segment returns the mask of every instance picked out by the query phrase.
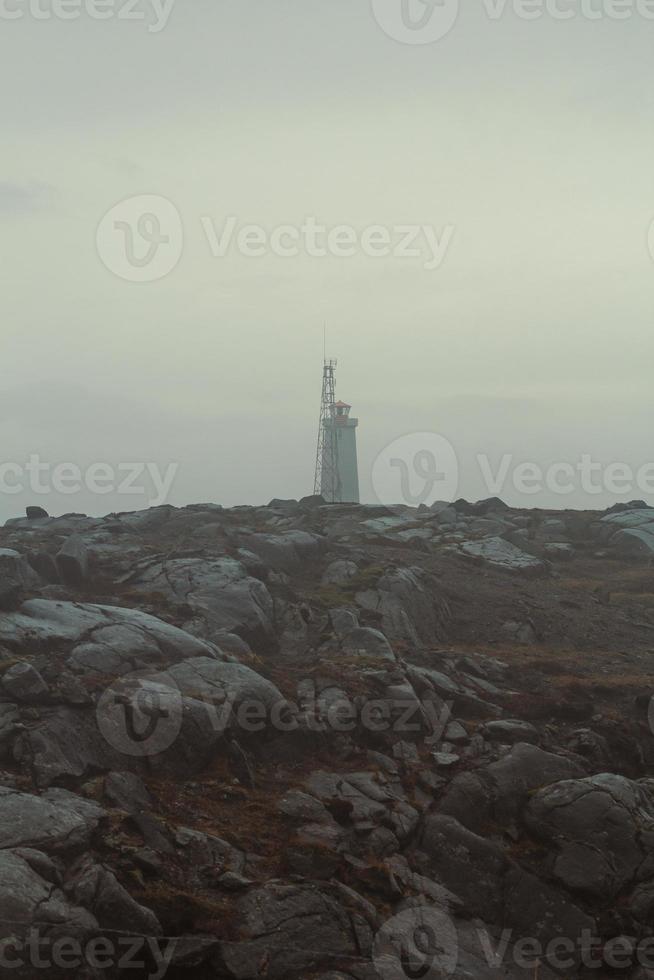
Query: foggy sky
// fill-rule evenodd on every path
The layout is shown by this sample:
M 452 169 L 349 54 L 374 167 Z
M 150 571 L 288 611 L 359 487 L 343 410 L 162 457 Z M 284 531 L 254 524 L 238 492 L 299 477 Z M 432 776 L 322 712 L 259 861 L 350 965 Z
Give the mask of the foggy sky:
M 522 20 L 511 10 L 491 21 L 481 1 L 466 0 L 454 29 L 435 44 L 403 44 L 383 33 L 367 0 L 177 0 L 165 28 L 154 34 L 143 21 L 0 18 L 2 153 L 0 160 L 0 256 L 2 271 L 3 384 L 0 393 L 0 459 L 22 465 L 32 453 L 51 464 L 155 462 L 180 466 L 168 502 L 258 503 L 312 492 L 325 319 L 329 354 L 338 358 L 337 391 L 357 416 L 362 498 L 373 503 L 372 463 L 387 444 L 408 433 L 437 432 L 453 443 L 461 465 L 460 496 L 487 497 L 475 463 L 476 454 L 542 465 L 582 458 L 640 466 L 653 460 L 652 401 L 654 263 L 648 249 L 648 228 L 654 216 L 653 21 L 575 18 Z M 219 230 L 230 214 L 242 224 L 301 226 L 309 215 L 326 225 L 454 227 L 443 265 L 428 271 L 420 258 L 212 255 L 201 222 L 208 217 Z M 155 282 L 126 282 L 105 267 L 96 247 L 97 226 L 112 206 L 135 195 L 161 195 L 181 213 L 185 242 L 179 265 Z M 38 497 L 29 491 L 0 495 L 0 520 L 21 514 L 26 504 L 97 514 L 146 506 L 144 495 L 79 493 Z M 500 495 L 515 505 L 597 507 L 644 494 L 553 494 L 548 488 L 527 498 L 508 485 Z

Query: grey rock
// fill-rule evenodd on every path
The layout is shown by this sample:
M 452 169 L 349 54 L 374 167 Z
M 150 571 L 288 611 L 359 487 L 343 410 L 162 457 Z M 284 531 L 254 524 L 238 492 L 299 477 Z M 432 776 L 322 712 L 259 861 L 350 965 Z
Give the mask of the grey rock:
M 113 750 L 102 736 L 91 713 L 78 711 L 68 707 L 56 707 L 42 712 L 38 722 L 29 726 L 17 739 L 14 745 L 14 756 L 23 766 L 32 770 L 40 787 L 45 787 L 61 779 L 69 780 L 83 777 L 91 772 L 103 769 L 120 768 L 124 761 L 119 753 Z
M 211 887 L 217 876 L 229 873 L 241 875 L 246 871 L 246 859 L 242 851 L 220 838 L 206 833 L 188 828 L 179 828 L 175 835 L 175 842 L 191 875 L 191 879 L 196 887 Z
M 0 787 L 0 848 L 26 847 L 56 852 L 78 851 L 86 847 L 104 812 L 98 805 L 61 789 L 53 789 L 39 796 L 19 792 L 10 788 Z
M 574 557 L 574 547 L 571 543 L 557 542 L 554 542 L 545 544 L 544 552 L 546 557 L 551 560 L 564 562 L 569 561 Z
M 468 742 L 470 737 L 464 726 L 458 720 L 454 720 L 448 724 L 445 730 L 445 737 L 447 741 L 457 744 Z
M 11 759 L 11 748 L 15 739 L 24 728 L 18 706 L 12 703 L 4 703 L 0 702 L 0 753 Z
M 617 552 L 628 557 L 632 555 L 649 557 L 654 551 L 654 508 L 636 508 L 608 514 L 593 526 L 593 531 L 600 540 L 609 543 Z
M 323 802 L 328 808 L 346 815 L 358 830 L 371 830 L 380 823 L 389 826 L 401 841 L 407 839 L 416 827 L 419 819 L 419 814 L 407 801 L 400 781 L 379 773 L 367 772 L 352 772 L 342 775 L 317 770 L 305 781 L 309 792 Z
M 109 869 L 96 863 L 91 858 L 86 857 L 66 886 L 67 893 L 78 903 L 91 911 L 103 928 L 117 930 L 133 934 L 157 936 L 162 934 L 162 928 L 153 912 L 137 903 L 120 883 Z
M 563 937 L 570 939 L 579 947 L 583 934 L 596 935 L 596 924 L 594 919 L 579 908 L 563 893 L 558 891 L 540 879 L 515 866 L 510 868 L 505 878 L 504 918 L 506 924 L 515 930 L 518 935 L 533 937 L 545 943 Z
M 83 538 L 77 534 L 73 534 L 66 540 L 57 554 L 55 561 L 62 581 L 69 585 L 78 586 L 85 582 L 89 577 L 89 553 Z
M 285 850 L 285 857 L 289 867 L 294 873 L 313 879 L 327 879 L 334 875 L 340 865 L 347 838 L 346 831 L 332 819 L 332 823 L 305 824 L 297 830 Z
M 82 941 L 97 930 L 97 920 L 85 909 L 71 904 L 62 891 L 37 872 L 21 851 L 0 850 L 0 908 L 2 912 L 0 924 L 0 940 L 16 937 L 25 937 L 31 927 L 38 929 L 40 938 L 45 935 L 54 940 L 57 936 L 69 937 Z M 33 980 L 34 968 L 29 963 L 22 968 L 9 970 L 5 975 Z
M 365 627 L 360 627 L 352 630 L 345 635 L 342 641 L 343 651 L 348 655 L 360 657 L 395 661 L 395 656 L 391 647 L 384 634 L 377 630 Z
M 380 578 L 375 588 L 357 593 L 356 602 L 362 608 L 381 615 L 381 627 L 385 635 L 392 641 L 400 640 L 419 646 L 433 643 L 444 635 L 444 630 L 450 614 L 448 605 L 440 596 L 437 586 L 429 580 L 420 568 L 397 568 L 386 571 Z
M 534 980 L 535 974 L 539 980 L 560 980 L 560 974 L 551 969 L 547 964 L 533 957 L 533 963 L 522 965 L 526 958 L 524 949 L 515 947 L 511 943 L 505 948 L 502 942 L 502 933 L 499 927 L 494 928 L 477 920 L 474 923 L 456 920 L 458 953 L 456 970 L 454 977 L 464 980 Z M 517 940 L 524 938 L 516 934 Z
M 345 560 L 337 560 L 330 563 L 323 574 L 321 584 L 325 586 L 330 585 L 342 586 L 347 584 L 358 572 L 358 567 L 353 561 Z
M 110 772 L 104 779 L 104 794 L 108 801 L 114 806 L 131 813 L 149 809 L 152 805 L 152 799 L 148 790 L 140 778 L 135 773 L 120 771 L 122 772 Z
M 493 820 L 508 825 L 518 817 L 531 792 L 563 779 L 578 778 L 586 775 L 579 764 L 569 759 L 546 752 L 535 746 L 527 743 L 518 743 L 502 758 L 472 772 L 461 773 L 453 779 L 439 804 L 441 812 L 455 817 L 462 824 L 475 832 L 483 831 L 488 823 Z
M 69 663 L 79 671 L 123 673 L 151 663 L 156 665 L 185 658 L 219 655 L 214 646 L 139 610 L 103 605 L 81 604 L 43 599 L 33 599 L 23 603 L 16 612 L 0 613 L 0 642 L 12 648 L 33 652 L 68 646 L 71 650 Z
M 355 629 L 359 626 L 358 618 L 355 612 L 350 609 L 342 607 L 337 607 L 329 610 L 329 622 L 332 629 L 337 636 L 342 638 L 346 634 Z
M 503 902 L 503 878 L 507 865 L 506 859 L 498 846 L 469 831 L 453 818 L 440 814 L 433 814 L 426 818 L 420 838 L 419 848 L 427 856 L 426 873 L 436 878 L 457 895 L 470 915 L 478 915 L 490 921 L 500 921 Z
M 217 634 L 225 632 L 236 633 L 249 643 L 254 650 L 268 650 L 275 642 L 273 623 L 273 601 L 264 583 L 250 576 L 240 562 L 227 557 L 214 559 L 190 558 L 156 562 L 135 573 L 131 580 L 132 588 L 138 592 L 159 592 L 173 601 L 187 604 L 206 621 L 208 630 Z
M 637 783 L 615 774 L 606 773 L 581 779 L 562 781 L 539 790 L 529 802 L 525 810 L 525 821 L 534 834 L 547 841 L 556 853 L 553 869 L 554 877 L 568 888 L 600 896 L 614 897 L 632 880 L 645 856 L 654 846 L 654 785 L 647 782 Z
M 18 736 L 14 745 L 15 758 L 24 766 L 30 766 L 39 786 L 48 786 L 54 782 L 87 776 L 92 773 L 129 768 L 140 771 L 145 755 L 151 769 L 170 775 L 197 771 L 207 763 L 224 735 L 216 721 L 216 713 L 205 702 L 183 696 L 169 676 L 130 675 L 107 689 L 97 713 L 59 707 L 42 712 L 39 720 Z M 132 736 L 127 722 L 128 714 L 137 719 L 137 730 L 143 730 L 148 722 L 143 716 L 143 703 L 156 705 L 168 726 L 157 721 L 152 734 L 153 742 L 141 743 Z
M 318 560 L 326 549 L 327 543 L 325 539 L 314 534 L 299 530 L 291 530 L 278 534 L 247 533 L 240 536 L 240 545 L 255 554 L 274 570 L 289 573 L 300 571 L 305 564 Z
M 452 525 L 457 523 L 458 515 L 455 508 L 442 502 L 437 502 L 431 506 L 431 510 L 435 513 L 434 521 L 440 525 Z
M 214 639 L 218 646 L 225 654 L 232 655 L 239 659 L 247 658 L 252 656 L 252 651 L 248 643 L 242 638 L 236 634 L 221 630 L 215 632 Z
M 541 736 L 535 726 L 525 721 L 512 719 L 502 719 L 485 723 L 480 730 L 485 739 L 492 742 L 500 742 L 513 744 L 519 742 L 538 744 Z
M 11 549 L 1 548 L 0 553 L 0 610 L 11 610 L 19 606 L 26 591 L 37 589 L 39 585 L 39 578 L 26 559 L 18 552 Z
M 647 923 L 651 921 L 652 914 L 654 913 L 654 880 L 648 880 L 637 885 L 626 898 L 626 906 L 634 917 L 641 923 Z
M 16 663 L 1 675 L 1 686 L 8 695 L 19 701 L 29 702 L 42 700 L 48 693 L 49 689 L 41 675 L 31 664 L 24 662 Z
M 223 943 L 221 953 L 230 975 L 237 980 L 249 980 L 260 975 L 264 966 L 268 980 L 285 980 L 290 977 L 306 976 L 320 966 L 328 968 L 330 959 L 339 960 L 369 955 L 372 942 L 372 932 L 362 918 L 349 912 L 326 889 L 309 884 L 284 884 L 273 881 L 248 892 L 237 904 L 237 917 L 243 937 L 241 942 Z
M 49 517 L 48 513 L 43 507 L 31 505 L 26 507 L 26 515 L 27 519 L 32 520 L 36 520 Z
M 547 564 L 534 556 L 528 554 L 509 542 L 499 537 L 493 537 L 475 541 L 466 541 L 461 546 L 461 553 L 467 557 L 480 560 L 498 570 L 533 577 L 541 577 L 547 574 L 548 570 Z
M 169 669 L 166 673 L 185 696 L 201 700 L 206 704 L 218 707 L 222 705 L 231 706 L 231 711 L 226 712 L 225 721 L 232 725 L 239 724 L 247 731 L 247 719 L 240 715 L 238 709 L 248 702 L 261 708 L 261 714 L 252 713 L 252 723 L 259 732 L 270 720 L 271 712 L 281 712 L 287 702 L 275 685 L 245 665 L 234 663 L 226 663 L 208 658 L 197 658 L 183 661 Z
M 333 818 L 323 804 L 314 797 L 297 790 L 288 790 L 278 803 L 277 808 L 280 813 L 298 820 L 315 824 L 326 823 L 332 823 Z

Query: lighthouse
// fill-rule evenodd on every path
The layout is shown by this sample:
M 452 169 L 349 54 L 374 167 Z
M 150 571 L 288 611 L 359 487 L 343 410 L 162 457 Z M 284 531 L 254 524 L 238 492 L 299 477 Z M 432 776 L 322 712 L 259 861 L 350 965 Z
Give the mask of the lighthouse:
M 335 376 L 336 360 L 325 360 L 323 371 L 323 382 L 314 486 L 314 492 L 322 495 L 328 503 L 359 503 L 359 489 L 356 434 L 358 419 L 350 416 L 351 406 L 343 401 L 335 401 Z

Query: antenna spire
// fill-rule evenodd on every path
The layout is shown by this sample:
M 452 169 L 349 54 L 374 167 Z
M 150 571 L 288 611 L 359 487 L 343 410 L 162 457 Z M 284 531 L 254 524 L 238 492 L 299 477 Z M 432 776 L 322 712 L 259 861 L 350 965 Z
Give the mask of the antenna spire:
M 324 353 L 322 389 L 314 483 L 314 494 L 321 494 L 328 503 L 340 502 L 342 495 L 338 459 L 338 441 L 335 421 L 336 417 L 335 398 L 335 369 L 338 361 L 326 358 L 326 323 L 324 329 Z

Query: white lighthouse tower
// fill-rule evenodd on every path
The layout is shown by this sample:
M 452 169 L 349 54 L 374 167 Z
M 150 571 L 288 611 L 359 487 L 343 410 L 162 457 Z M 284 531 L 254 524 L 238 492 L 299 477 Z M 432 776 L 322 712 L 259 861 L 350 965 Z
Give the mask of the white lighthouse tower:
M 323 371 L 323 383 L 314 487 L 314 493 L 321 494 L 328 503 L 359 503 L 359 489 L 356 435 L 358 419 L 350 417 L 351 406 L 343 401 L 335 402 L 335 373 L 336 361 L 325 360 Z

